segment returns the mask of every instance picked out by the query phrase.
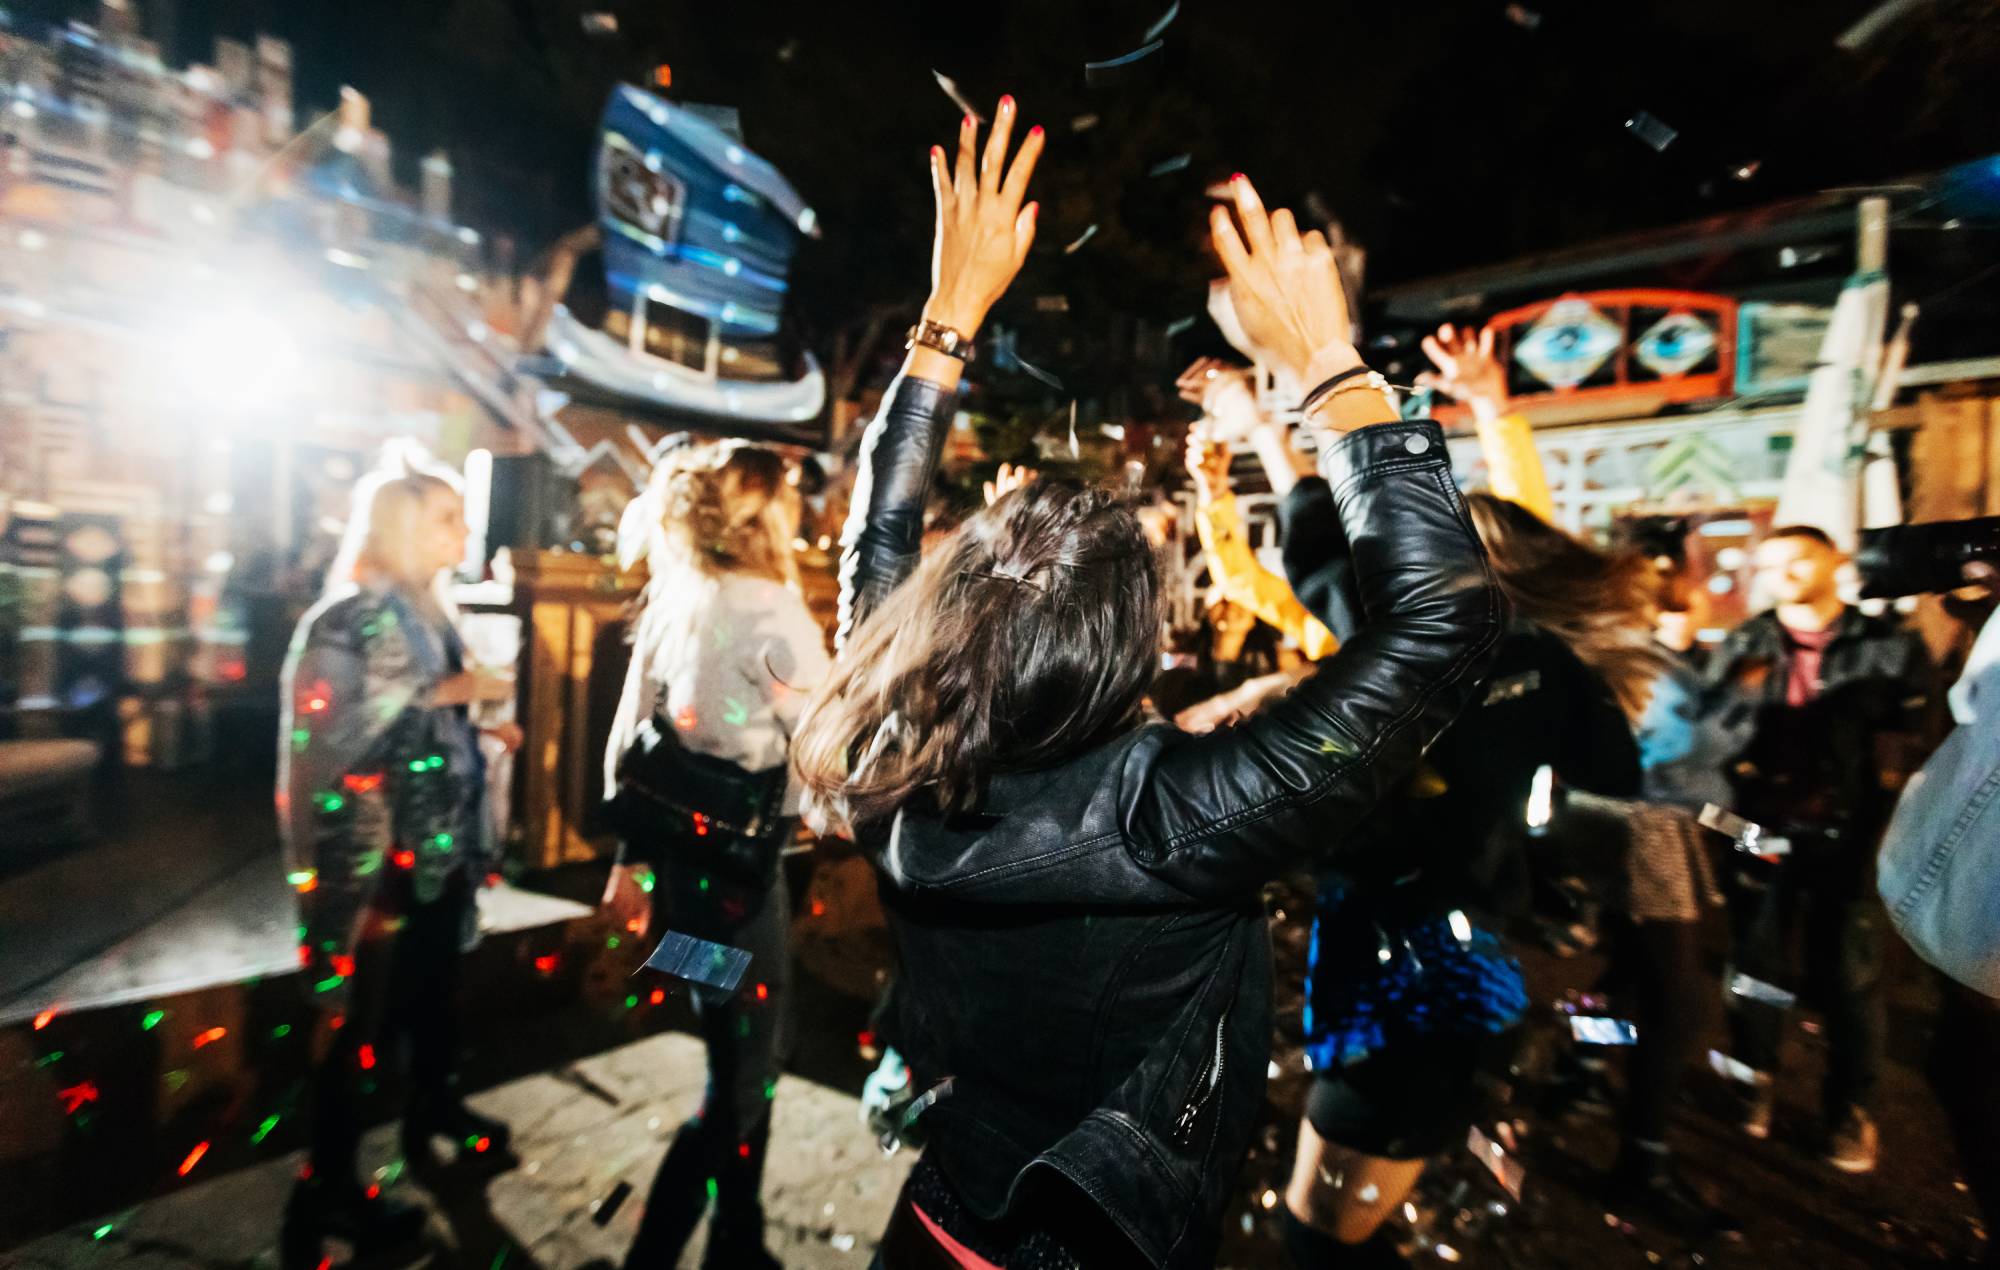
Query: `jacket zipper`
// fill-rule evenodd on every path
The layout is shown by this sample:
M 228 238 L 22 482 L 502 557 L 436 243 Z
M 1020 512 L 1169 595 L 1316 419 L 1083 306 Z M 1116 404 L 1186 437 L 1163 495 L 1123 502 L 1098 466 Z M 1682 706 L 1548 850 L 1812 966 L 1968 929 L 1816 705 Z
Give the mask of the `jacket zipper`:
M 1175 1122 L 1174 1135 L 1182 1145 L 1186 1144 L 1201 1113 L 1220 1087 L 1223 1071 L 1227 1017 L 1226 1012 L 1217 1022 L 1213 1051 L 1196 1076 L 1195 1085 Z

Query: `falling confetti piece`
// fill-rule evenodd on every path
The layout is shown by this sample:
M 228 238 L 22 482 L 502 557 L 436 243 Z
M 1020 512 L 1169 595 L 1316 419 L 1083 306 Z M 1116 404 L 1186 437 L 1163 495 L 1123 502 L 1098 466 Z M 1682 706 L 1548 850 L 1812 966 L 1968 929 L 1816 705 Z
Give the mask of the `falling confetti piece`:
M 1073 254 L 1086 244 L 1098 231 L 1099 227 L 1097 223 L 1091 223 L 1079 236 L 1064 247 L 1064 254 Z
M 1645 111 L 1638 111 L 1626 120 L 1625 127 L 1634 137 L 1657 152 L 1663 152 L 1679 135 L 1677 130 Z
M 55 1050 L 36 1061 L 35 1065 L 38 1069 L 48 1067 L 59 1061 L 64 1057 L 66 1052 L 61 1050 Z
M 1074 117 L 1071 121 L 1072 132 L 1079 132 L 1086 131 L 1097 126 L 1101 118 L 1095 113 L 1089 113 Z
M 1154 39 L 1134 51 L 1116 58 L 1084 63 L 1086 82 L 1094 82 L 1107 72 L 1116 70 L 1140 61 L 1161 49 L 1164 44 L 1164 40 Z
M 211 1143 L 205 1140 L 196 1145 L 179 1166 L 177 1171 L 180 1177 L 187 1177 L 207 1152 Z
M 1169 323 L 1165 329 L 1165 336 L 1170 339 L 1192 328 L 1197 320 L 1195 316 L 1189 315 Z
M 1192 157 L 1190 153 L 1183 153 L 1157 163 L 1150 167 L 1147 174 L 1150 177 L 1157 177 L 1184 170 L 1190 166 Z
M 1159 38 L 1178 17 L 1180 10 L 1180 0 L 1174 0 L 1166 12 L 1150 26 L 1142 36 L 1142 41 L 1153 41 Z
M 979 124 L 987 123 L 986 117 L 978 111 L 959 89 L 954 80 L 933 68 L 933 75 L 938 85 L 963 113 L 975 119 Z
M 1069 412 L 1068 443 L 1070 454 L 1073 460 L 1080 458 L 1080 450 L 1076 427 L 1077 423 L 1077 402 L 1073 399 L 1070 404 Z

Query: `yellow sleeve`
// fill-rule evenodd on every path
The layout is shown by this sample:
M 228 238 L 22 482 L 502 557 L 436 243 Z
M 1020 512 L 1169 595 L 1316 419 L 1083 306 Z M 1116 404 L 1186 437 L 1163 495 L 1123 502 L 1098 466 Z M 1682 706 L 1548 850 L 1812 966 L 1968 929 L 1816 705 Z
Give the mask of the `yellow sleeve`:
M 1490 421 L 1474 416 L 1477 436 L 1488 467 L 1490 487 L 1493 494 L 1523 506 L 1545 521 L 1554 524 L 1554 505 L 1546 474 L 1527 419 L 1517 412 Z
M 1339 645 L 1334 636 L 1297 598 L 1284 580 L 1259 563 L 1243 531 L 1233 495 L 1227 494 L 1197 506 L 1196 525 L 1210 572 L 1224 595 L 1296 642 L 1308 659 L 1316 660 L 1331 654 Z

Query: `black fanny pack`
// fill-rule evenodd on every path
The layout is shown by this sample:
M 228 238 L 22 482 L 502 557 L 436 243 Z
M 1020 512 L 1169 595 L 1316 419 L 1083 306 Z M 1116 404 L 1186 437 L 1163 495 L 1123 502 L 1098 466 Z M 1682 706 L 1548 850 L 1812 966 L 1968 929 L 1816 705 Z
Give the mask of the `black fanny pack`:
M 782 813 L 789 780 L 786 764 L 751 772 L 736 763 L 692 750 L 656 714 L 643 721 L 619 763 L 617 813 L 621 833 L 644 854 L 663 858 L 694 852 L 688 862 L 744 885 L 764 887 L 774 875 L 789 821 Z

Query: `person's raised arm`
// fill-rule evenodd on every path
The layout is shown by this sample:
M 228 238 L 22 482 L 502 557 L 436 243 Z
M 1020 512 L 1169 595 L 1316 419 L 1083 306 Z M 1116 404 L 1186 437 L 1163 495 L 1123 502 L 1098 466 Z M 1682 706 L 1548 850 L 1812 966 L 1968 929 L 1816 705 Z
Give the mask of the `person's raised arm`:
M 930 165 L 936 212 L 931 291 L 902 369 L 862 440 L 852 503 L 843 534 L 837 648 L 916 565 L 921 541 L 923 505 L 937 466 L 966 354 L 985 316 L 1019 271 L 1035 234 L 1037 205 L 1022 202 L 1045 136 L 1039 125 L 1031 129 L 1009 165 L 1007 154 L 1017 112 L 1012 96 L 1002 98 L 982 154 L 978 145 L 976 118 L 968 115 L 961 124 L 955 160 L 948 160 L 941 146 L 931 148 Z
M 1285 211 L 1266 216 L 1253 188 L 1239 178 L 1235 201 L 1243 232 L 1218 208 L 1211 224 L 1238 315 L 1251 337 L 1283 359 L 1308 389 L 1308 423 L 1341 435 L 1324 446 L 1319 464 L 1351 551 L 1367 624 L 1297 689 L 1244 724 L 1197 738 L 1162 732 L 1154 750 L 1140 752 L 1120 794 L 1123 825 L 1135 862 L 1192 895 L 1219 896 L 1241 893 L 1330 847 L 1408 774 L 1426 747 L 1468 701 L 1497 641 L 1506 609 L 1450 474 L 1441 431 L 1432 423 L 1399 423 L 1396 409 L 1349 341 L 1346 305 L 1329 248 L 1318 233 L 1301 236 Z
M 1546 522 L 1554 523 L 1554 503 L 1543 465 L 1525 416 L 1507 411 L 1509 399 L 1504 370 L 1493 354 L 1493 328 L 1461 331 L 1446 323 L 1434 335 L 1423 338 L 1422 348 L 1438 370 L 1419 374 L 1417 383 L 1443 391 L 1467 406 L 1473 415 L 1477 437 L 1488 466 L 1489 482 L 1494 495 L 1522 505 Z

